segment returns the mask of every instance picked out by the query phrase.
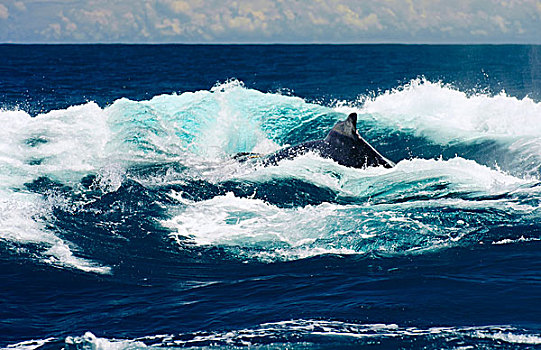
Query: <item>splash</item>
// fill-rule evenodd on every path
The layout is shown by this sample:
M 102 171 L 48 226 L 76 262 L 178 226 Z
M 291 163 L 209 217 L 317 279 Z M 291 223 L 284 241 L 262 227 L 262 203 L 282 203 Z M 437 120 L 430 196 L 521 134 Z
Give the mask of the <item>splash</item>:
M 468 94 L 450 86 L 439 82 L 431 82 L 425 79 L 416 79 L 399 88 L 388 91 L 374 98 L 367 98 L 362 105 L 360 112 L 368 114 L 379 122 L 382 122 L 396 130 L 404 130 L 429 139 L 435 142 L 446 144 L 455 141 L 483 138 L 498 139 L 524 137 L 541 137 L 541 103 L 537 103 L 529 97 L 519 99 L 509 96 L 504 92 L 494 96 L 484 93 Z
M 540 198 L 536 178 L 510 175 L 497 167 L 458 157 L 446 160 L 403 160 L 393 169 L 348 169 L 312 154 L 281 162 L 277 167 L 260 168 L 240 164 L 229 158 L 238 152 L 271 152 L 284 145 L 323 137 L 332 125 L 354 108 L 366 122 L 374 121 L 375 134 L 389 129 L 421 136 L 437 143 L 469 142 L 481 138 L 497 140 L 510 155 L 520 154 L 507 168 L 526 168 L 530 165 L 516 165 L 525 159 L 535 167 L 541 157 L 540 126 L 540 104 L 526 98 L 520 100 L 506 95 L 466 94 L 446 85 L 418 79 L 400 88 L 363 101 L 361 108 L 339 106 L 333 108 L 307 102 L 300 98 L 248 89 L 236 80 L 218 84 L 210 90 L 158 96 L 146 101 L 118 100 L 103 109 L 93 102 L 32 117 L 24 111 L 0 111 L 0 121 L 6 126 L 0 130 L 1 196 L 0 237 L 7 242 L 39 245 L 43 262 L 103 273 L 109 272 L 108 268 L 77 256 L 77 247 L 49 227 L 54 208 L 77 208 L 86 203 L 72 199 L 89 189 L 81 185 L 84 179 L 93 178 L 91 189 L 103 194 L 117 192 L 127 179 L 157 189 L 198 180 L 222 187 L 223 183 L 248 184 L 254 188 L 253 196 L 219 193 L 212 198 L 201 201 L 184 198 L 181 192 L 171 194 L 181 205 L 167 205 L 171 218 L 162 221 L 179 241 L 187 239 L 197 245 L 223 245 L 239 248 L 245 256 L 287 260 L 328 253 L 341 254 L 382 252 L 401 253 L 442 247 L 464 241 L 478 242 L 480 238 L 471 236 L 479 227 L 496 222 L 512 224 L 536 217 Z M 326 193 L 326 197 L 295 207 L 285 208 L 257 194 L 258 188 L 277 182 L 286 184 L 291 180 L 320 189 Z M 132 175 L 137 167 L 157 167 L 173 163 L 176 169 L 163 174 Z M 301 189 L 294 189 L 298 196 L 318 196 Z M 481 214 L 463 214 L 472 209 L 481 210 Z M 442 208 L 453 209 L 442 217 Z M 54 187 L 50 192 L 42 188 L 48 184 Z M 304 203 L 295 199 L 291 203 Z
M 495 96 L 483 91 L 466 93 L 448 84 L 420 79 L 414 79 L 405 85 L 374 96 L 362 96 L 356 103 L 342 102 L 336 104 L 335 110 L 342 113 L 358 112 L 360 122 L 365 124 L 363 132 L 385 144 L 386 139 L 390 139 L 394 145 L 401 145 L 402 149 L 387 147 L 392 153 L 399 154 L 399 158 L 419 156 L 420 152 L 425 157 L 437 157 L 444 153 L 450 156 L 459 155 L 492 167 L 497 166 L 517 176 L 541 176 L 541 103 L 526 97 L 520 99 L 508 95 L 503 91 Z M 411 153 L 403 151 L 404 147 L 416 149 Z
M 530 199 L 539 195 L 538 182 L 513 177 L 470 161 L 459 158 L 448 160 L 413 160 L 400 162 L 394 169 L 368 168 L 363 170 L 346 168 L 313 155 L 308 155 L 283 162 L 277 167 L 264 168 L 234 179 L 241 183 L 248 181 L 264 186 L 268 183 L 286 182 L 294 178 L 326 188 L 336 195 L 330 202 L 293 208 L 282 208 L 259 198 L 239 197 L 231 193 L 201 201 L 190 201 L 182 197 L 182 193 L 174 192 L 170 195 L 181 203 L 180 213 L 162 223 L 173 230 L 172 236 L 183 246 L 187 243 L 203 246 L 225 246 L 231 249 L 242 258 L 247 257 L 266 261 L 291 260 L 324 254 L 406 254 L 435 250 L 462 244 L 477 244 L 484 239 L 477 233 L 484 227 L 503 224 L 517 225 L 537 217 L 537 205 L 532 205 Z
M 8 111 L 0 112 L 0 121 L 4 126 L 0 131 L 0 160 L 2 164 L 0 192 L 0 239 L 12 242 L 18 245 L 35 245 L 44 262 L 63 267 L 73 268 L 96 273 L 109 273 L 110 269 L 83 258 L 75 257 L 72 251 L 73 246 L 46 228 L 54 207 L 67 205 L 54 189 L 45 189 L 44 195 L 28 191 L 28 186 L 42 178 L 47 178 L 51 181 L 72 185 L 77 183 L 82 176 L 96 169 L 103 159 L 103 150 L 108 138 L 108 130 L 103 110 L 93 103 L 84 105 L 71 107 L 61 111 L 53 111 L 33 118 L 23 111 Z
M 90 175 L 94 177 L 91 189 L 103 194 L 116 192 L 126 180 L 126 171 L 134 167 L 173 162 L 183 165 L 189 176 L 206 176 L 213 172 L 217 181 L 227 175 L 216 171 L 220 167 L 223 159 L 238 152 L 271 151 L 279 147 L 277 142 L 296 121 L 291 116 L 313 115 L 315 110 L 327 110 L 322 107 L 308 104 L 301 99 L 247 89 L 238 80 L 216 85 L 212 90 L 157 96 L 147 101 L 118 100 L 103 109 L 93 102 L 50 112 L 32 117 L 24 111 L 0 111 L 0 121 L 4 126 L 0 131 L 0 180 L 0 239 L 18 245 L 35 245 L 34 253 L 38 253 L 43 261 L 57 266 L 75 268 L 90 272 L 109 273 L 109 268 L 76 256 L 77 246 L 63 239 L 51 228 L 50 222 L 55 208 L 65 209 L 71 205 L 75 210 L 86 203 L 71 202 L 70 196 L 87 190 L 80 183 Z M 140 182 L 152 185 L 168 183 L 167 179 L 147 178 Z M 234 164 L 230 167 L 232 173 L 238 173 L 238 167 Z

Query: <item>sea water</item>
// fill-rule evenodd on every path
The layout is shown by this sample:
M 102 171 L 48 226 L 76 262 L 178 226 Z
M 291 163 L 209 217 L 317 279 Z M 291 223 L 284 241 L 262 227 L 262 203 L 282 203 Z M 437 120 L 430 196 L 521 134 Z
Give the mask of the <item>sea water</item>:
M 313 348 L 534 349 L 541 345 L 541 46 L 308 45 L 230 46 L 136 45 L 0 45 L 0 347 L 6 349 L 120 349 L 205 347 L 210 348 Z M 268 168 L 232 158 L 239 152 L 269 153 L 288 145 L 324 137 L 332 126 L 352 112 L 359 114 L 358 132 L 382 154 L 396 163 L 395 168 L 348 169 L 313 152 Z

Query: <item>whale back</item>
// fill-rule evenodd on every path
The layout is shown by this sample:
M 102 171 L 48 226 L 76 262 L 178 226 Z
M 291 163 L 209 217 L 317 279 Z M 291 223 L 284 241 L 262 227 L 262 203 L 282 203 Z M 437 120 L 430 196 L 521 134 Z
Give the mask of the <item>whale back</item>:
M 348 167 L 361 168 L 369 166 L 383 166 L 389 168 L 394 167 L 393 163 L 385 158 L 358 134 L 357 129 L 357 113 L 351 113 L 346 120 L 337 122 L 327 135 L 325 139 L 310 141 L 284 148 L 272 154 L 262 158 L 259 160 L 265 165 L 277 165 L 280 160 L 287 159 L 292 159 L 303 154 L 310 152 L 318 152 L 322 157 L 329 158 L 340 164 Z
M 385 158 L 357 133 L 357 113 L 351 113 L 346 120 L 338 122 L 330 131 L 324 140 L 327 147 L 321 150 L 322 156 L 331 158 L 341 165 L 358 168 L 362 168 L 368 166 L 383 166 L 389 168 L 394 167 L 393 163 Z

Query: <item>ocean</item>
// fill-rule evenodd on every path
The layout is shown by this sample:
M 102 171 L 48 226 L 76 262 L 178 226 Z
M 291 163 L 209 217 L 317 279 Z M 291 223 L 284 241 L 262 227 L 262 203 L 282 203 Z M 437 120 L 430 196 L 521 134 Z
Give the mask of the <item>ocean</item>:
M 0 348 L 4 350 L 112 350 L 153 348 L 260 349 L 541 349 L 541 46 L 505 45 L 0 45 Z M 353 112 L 358 113 L 358 132 L 396 166 L 390 170 L 384 167 L 348 168 L 312 152 L 269 166 L 235 160 L 235 154 L 246 152 L 269 154 L 287 145 L 323 138 L 334 124 Z

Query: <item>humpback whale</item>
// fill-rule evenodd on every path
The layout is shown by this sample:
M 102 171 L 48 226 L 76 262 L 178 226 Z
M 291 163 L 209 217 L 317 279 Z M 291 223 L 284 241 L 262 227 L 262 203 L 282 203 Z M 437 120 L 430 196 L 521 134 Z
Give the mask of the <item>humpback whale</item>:
M 325 158 L 329 158 L 344 166 L 356 168 L 361 168 L 373 166 L 383 166 L 387 168 L 393 167 L 394 163 L 384 157 L 357 133 L 357 113 L 350 113 L 346 120 L 337 122 L 324 139 L 310 141 L 287 147 L 269 155 L 261 157 L 257 156 L 264 165 L 277 165 L 278 162 L 284 159 L 292 159 L 300 155 L 310 152 L 315 152 Z M 248 154 L 242 154 L 238 156 L 249 156 L 249 158 L 254 158 Z

